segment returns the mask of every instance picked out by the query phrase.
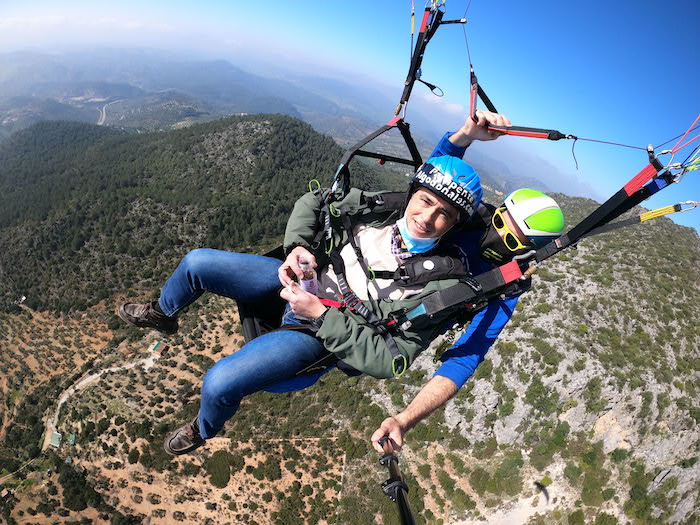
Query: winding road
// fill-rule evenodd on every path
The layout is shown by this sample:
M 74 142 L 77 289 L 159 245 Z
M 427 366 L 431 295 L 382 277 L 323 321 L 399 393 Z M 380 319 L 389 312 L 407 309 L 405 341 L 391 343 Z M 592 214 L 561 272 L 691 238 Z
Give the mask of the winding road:
M 100 117 L 97 123 L 97 125 L 101 126 L 105 124 L 106 118 L 106 108 L 111 104 L 112 104 L 123 101 L 122 100 L 123 99 L 117 100 L 105 104 L 102 108 L 100 113 Z
M 100 377 L 106 373 L 132 369 L 133 368 L 142 365 L 146 371 L 150 369 L 161 354 L 155 351 L 168 347 L 158 341 L 149 347 L 149 355 L 145 358 L 121 366 L 104 369 L 84 377 L 66 389 L 60 396 L 53 417 L 46 424 L 46 429 L 42 446 L 42 451 L 46 450 L 50 445 L 51 437 L 56 430 L 62 406 L 69 400 L 71 396 L 99 380 Z

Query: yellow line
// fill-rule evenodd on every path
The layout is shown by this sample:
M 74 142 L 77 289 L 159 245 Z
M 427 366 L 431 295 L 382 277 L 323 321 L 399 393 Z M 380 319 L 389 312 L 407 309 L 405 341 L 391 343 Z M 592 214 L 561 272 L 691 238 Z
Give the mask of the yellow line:
M 675 212 L 674 205 L 661 208 L 641 214 L 640 217 L 640 222 L 644 222 L 648 220 L 656 218 L 668 214 Z

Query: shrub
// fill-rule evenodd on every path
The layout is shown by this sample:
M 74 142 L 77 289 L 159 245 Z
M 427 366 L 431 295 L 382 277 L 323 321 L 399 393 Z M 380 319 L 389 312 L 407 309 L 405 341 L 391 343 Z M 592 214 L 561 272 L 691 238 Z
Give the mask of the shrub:
M 229 461 L 231 454 L 224 450 L 218 450 L 204 462 L 203 467 L 209 475 L 211 484 L 218 488 L 222 488 L 226 487 L 230 479 L 230 470 Z
M 482 379 L 486 379 L 490 377 L 493 369 L 493 365 L 491 360 L 487 359 L 480 364 L 478 366 L 475 373 L 475 379 L 477 380 Z
M 483 496 L 486 489 L 486 487 L 490 480 L 490 476 L 486 470 L 479 466 L 474 469 L 470 475 L 469 480 L 470 484 L 472 488 L 479 496 Z
M 580 509 L 568 515 L 568 525 L 585 525 L 584 516 L 584 512 Z
M 609 514 L 603 512 L 597 515 L 594 525 L 618 525 L 619 523 L 616 517 Z
M 619 448 L 616 448 L 616 449 L 612 451 L 610 455 L 612 460 L 617 463 L 619 463 L 623 461 L 627 458 L 628 458 L 630 454 L 628 450 L 623 449 Z
M 581 468 L 574 464 L 567 464 L 564 470 L 564 474 L 567 479 L 572 483 L 576 481 L 580 476 L 582 472 Z
M 128 462 L 131 464 L 135 464 L 138 462 L 140 455 L 139 449 L 135 447 L 129 451 L 128 458 Z

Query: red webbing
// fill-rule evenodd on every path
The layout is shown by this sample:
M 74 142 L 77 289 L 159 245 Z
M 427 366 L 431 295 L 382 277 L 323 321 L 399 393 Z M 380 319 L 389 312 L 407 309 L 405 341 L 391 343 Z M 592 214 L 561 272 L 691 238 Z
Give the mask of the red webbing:
M 643 186 L 657 174 L 656 170 L 652 164 L 649 164 L 644 168 L 622 188 L 628 196 L 631 196 Z
M 516 280 L 523 276 L 523 274 L 517 261 L 512 261 L 506 264 L 499 267 L 499 269 L 506 284 L 507 284 Z
M 674 153 L 685 147 L 696 140 L 700 138 L 700 135 L 695 136 L 695 137 L 680 145 L 675 148 Z
M 474 117 L 476 112 L 476 104 L 477 88 L 476 84 L 473 83 L 471 86 L 470 95 L 470 114 L 473 118 Z
M 430 9 L 426 9 L 422 20 L 420 28 L 419 33 L 424 33 L 426 29 L 430 13 Z
M 388 122 L 387 122 L 386 126 L 392 127 L 396 125 L 398 121 L 403 120 L 401 119 L 403 118 L 398 116 L 393 118 Z
M 502 129 L 498 128 L 488 127 L 488 131 L 494 132 L 498 132 L 506 135 L 519 136 L 532 138 L 549 139 L 549 131 L 540 132 L 524 131 L 512 129 Z
M 320 297 L 320 302 L 324 305 L 326 306 L 339 308 L 344 305 L 341 302 L 329 299 L 321 298 Z

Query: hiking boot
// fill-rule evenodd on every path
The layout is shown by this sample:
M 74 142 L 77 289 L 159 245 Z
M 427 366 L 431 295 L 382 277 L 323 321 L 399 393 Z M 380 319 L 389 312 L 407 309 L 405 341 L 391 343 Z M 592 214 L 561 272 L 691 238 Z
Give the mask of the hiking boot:
M 119 317 L 123 320 L 138 327 L 145 328 L 154 328 L 165 334 L 174 334 L 178 329 L 178 322 L 176 318 L 167 316 L 156 309 L 156 302 L 148 303 L 126 303 L 119 306 L 118 313 Z
M 193 421 L 179 428 L 167 436 L 164 443 L 164 450 L 170 455 L 176 456 L 188 453 L 198 448 L 204 444 L 205 440 L 199 435 L 198 415 Z

